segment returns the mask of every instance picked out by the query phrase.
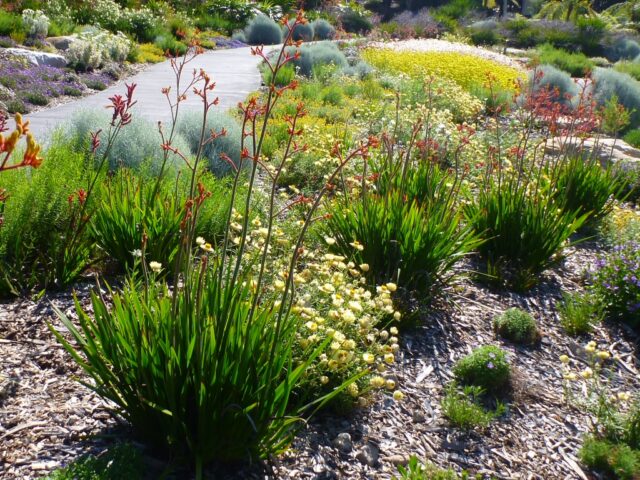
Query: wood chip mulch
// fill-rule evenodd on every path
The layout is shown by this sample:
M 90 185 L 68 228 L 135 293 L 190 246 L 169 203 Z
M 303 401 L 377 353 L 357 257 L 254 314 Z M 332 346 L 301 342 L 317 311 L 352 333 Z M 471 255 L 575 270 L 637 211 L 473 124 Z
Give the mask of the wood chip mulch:
M 493 290 L 467 279 L 451 294 L 452 306 L 426 315 L 421 326 L 401 334 L 401 353 L 392 372 L 407 397 L 400 403 L 379 395 L 368 406 L 345 415 L 321 414 L 310 422 L 299 435 L 288 454 L 274 461 L 268 469 L 278 479 L 390 479 L 411 454 L 456 471 L 465 469 L 490 479 L 598 479 L 581 466 L 577 457 L 583 435 L 589 431 L 591 418 L 564 402 L 559 357 L 562 353 L 580 359 L 583 345 L 591 339 L 618 356 L 615 390 L 639 392 L 637 337 L 625 326 L 606 322 L 587 337 L 575 339 L 565 333 L 559 323 L 555 306 L 563 291 L 580 290 L 584 271 L 592 265 L 599 248 L 592 242 L 568 249 L 566 260 L 557 268 L 547 272 L 539 286 L 526 294 Z M 55 340 L 46 323 L 63 328 L 53 313 L 52 304 L 67 312 L 74 310 L 71 293 L 45 295 L 40 301 L 20 300 L 0 305 L 0 479 L 36 479 L 88 452 L 98 453 L 118 439 L 127 440 L 127 429 L 109 415 L 107 405 L 75 380 L 83 375 Z M 504 347 L 514 371 L 514 389 L 506 415 L 481 432 L 465 432 L 449 427 L 439 408 L 445 386 L 452 380 L 451 369 L 456 360 L 484 343 Z M 545 336 L 537 347 L 520 347 L 497 339 L 492 328 L 493 317 L 511 307 L 525 308 L 534 315 Z M 212 478 L 249 479 L 267 478 L 264 470 L 255 466 L 211 471 Z M 90 285 L 75 287 L 85 306 Z M 147 458 L 149 465 L 158 465 L 158 459 Z M 185 473 L 174 478 L 190 478 Z

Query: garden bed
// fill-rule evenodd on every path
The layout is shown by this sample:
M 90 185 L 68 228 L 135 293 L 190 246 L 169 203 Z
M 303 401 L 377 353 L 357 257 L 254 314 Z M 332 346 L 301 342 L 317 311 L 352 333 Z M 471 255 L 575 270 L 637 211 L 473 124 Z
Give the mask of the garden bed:
M 493 290 L 468 280 L 452 288 L 450 303 L 433 312 L 422 312 L 421 325 L 402 334 L 402 356 L 390 371 L 407 396 L 401 403 L 377 396 L 370 399 L 370 405 L 345 415 L 323 414 L 305 427 L 287 455 L 274 463 L 278 478 L 304 479 L 353 477 L 387 479 L 396 473 L 396 465 L 406 464 L 412 454 L 445 468 L 464 469 L 497 479 L 590 478 L 577 459 L 582 436 L 589 431 L 591 421 L 564 401 L 560 355 L 580 356 L 584 341 L 569 337 L 559 324 L 555 306 L 563 291 L 579 291 L 586 266 L 594 264 L 600 245 L 589 242 L 568 250 L 562 265 L 545 273 L 541 285 L 526 295 Z M 87 453 L 98 453 L 120 441 L 131 441 L 126 425 L 118 426 L 108 413 L 107 406 L 92 391 L 78 384 L 73 377 L 84 376 L 55 340 L 46 325 L 51 321 L 56 329 L 65 330 L 53 313 L 52 306 L 69 313 L 73 311 L 71 293 L 48 295 L 38 301 L 21 300 L 0 305 L 0 333 L 3 362 L 2 439 L 3 477 L 28 479 L 37 478 Z M 508 413 L 483 432 L 466 432 L 450 427 L 442 416 L 440 404 L 445 386 L 452 380 L 451 365 L 478 345 L 495 344 L 504 347 L 515 370 L 513 395 L 508 401 Z M 640 389 L 640 380 L 636 366 L 638 337 L 626 328 L 606 322 L 589 337 L 618 357 L 616 392 Z M 540 346 L 520 347 L 496 339 L 491 319 L 512 306 L 532 312 L 544 334 Z M 224 479 L 261 478 L 260 470 L 244 467 L 234 474 L 223 468 Z M 149 471 L 161 471 L 164 461 L 147 452 L 144 463 Z M 90 284 L 77 286 L 77 293 L 85 307 Z M 368 466 L 362 452 L 367 444 L 377 461 Z

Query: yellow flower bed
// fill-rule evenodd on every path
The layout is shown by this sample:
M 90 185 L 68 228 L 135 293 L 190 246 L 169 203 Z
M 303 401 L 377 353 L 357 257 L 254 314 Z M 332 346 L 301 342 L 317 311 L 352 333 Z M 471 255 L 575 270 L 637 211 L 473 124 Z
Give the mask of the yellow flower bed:
M 487 80 L 487 74 L 492 74 L 499 86 L 505 89 L 515 90 L 518 80 L 526 78 L 525 74 L 518 70 L 481 57 L 453 52 L 423 52 L 397 51 L 389 49 L 378 49 L 368 48 L 362 54 L 363 59 L 378 69 L 394 72 L 401 72 L 416 77 L 426 75 L 440 76 L 450 78 L 466 89 L 476 84 L 484 84 Z

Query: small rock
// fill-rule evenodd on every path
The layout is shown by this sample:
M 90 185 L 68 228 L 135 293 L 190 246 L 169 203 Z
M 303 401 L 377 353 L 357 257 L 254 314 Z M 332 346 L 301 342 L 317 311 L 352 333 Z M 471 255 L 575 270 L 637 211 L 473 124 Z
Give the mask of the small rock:
M 5 52 L 15 56 L 22 57 L 34 65 L 39 66 L 43 65 L 62 68 L 67 66 L 67 61 L 64 56 L 40 51 L 33 51 L 21 48 L 10 48 L 5 50 Z
M 377 464 L 379 456 L 379 452 L 378 448 L 371 444 L 365 444 L 362 448 L 356 455 L 356 459 L 360 461 L 363 464 L 373 467 Z
M 345 432 L 338 434 L 336 438 L 332 442 L 334 447 L 338 449 L 342 453 L 349 453 L 352 451 L 353 447 L 351 436 L 349 433 Z
M 423 412 L 419 410 L 415 410 L 412 415 L 414 424 L 415 423 L 423 423 L 426 421 L 426 417 Z
M 11 100 L 15 97 L 15 93 L 11 90 L 2 85 L 0 85 L 0 101 L 6 101 Z
M 386 461 L 396 466 L 401 465 L 405 465 L 407 464 L 409 460 L 407 456 L 401 455 L 393 455 L 385 458 Z
M 71 44 L 75 39 L 70 36 L 61 36 L 57 37 L 49 37 L 45 40 L 58 50 L 64 51 L 68 50 Z

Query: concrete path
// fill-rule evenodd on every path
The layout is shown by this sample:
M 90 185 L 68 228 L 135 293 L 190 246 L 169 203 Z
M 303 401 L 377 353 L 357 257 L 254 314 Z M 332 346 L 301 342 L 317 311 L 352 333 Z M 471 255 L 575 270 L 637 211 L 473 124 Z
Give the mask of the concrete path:
M 221 99 L 218 108 L 225 110 L 236 107 L 239 102 L 245 100 L 248 94 L 258 89 L 261 83 L 261 79 L 258 68 L 261 58 L 251 55 L 249 47 L 236 49 L 208 51 L 194 59 L 185 69 L 185 76 L 191 78 L 192 69 L 204 69 L 217 84 L 214 93 Z M 137 87 L 134 96 L 138 103 L 135 107 L 135 114 L 153 121 L 169 122 L 170 116 L 167 101 L 161 91 L 162 87 L 171 86 L 175 92 L 175 77 L 168 61 L 151 66 L 143 72 L 127 79 L 126 83 L 136 83 Z M 69 119 L 75 111 L 82 109 L 103 109 L 109 102 L 108 98 L 116 93 L 125 94 L 124 82 L 119 83 L 101 92 L 53 108 L 40 111 L 26 116 L 30 123 L 30 127 L 36 137 L 41 140 L 51 131 Z M 202 107 L 199 98 L 191 93 L 187 101 L 181 105 L 181 111 Z

